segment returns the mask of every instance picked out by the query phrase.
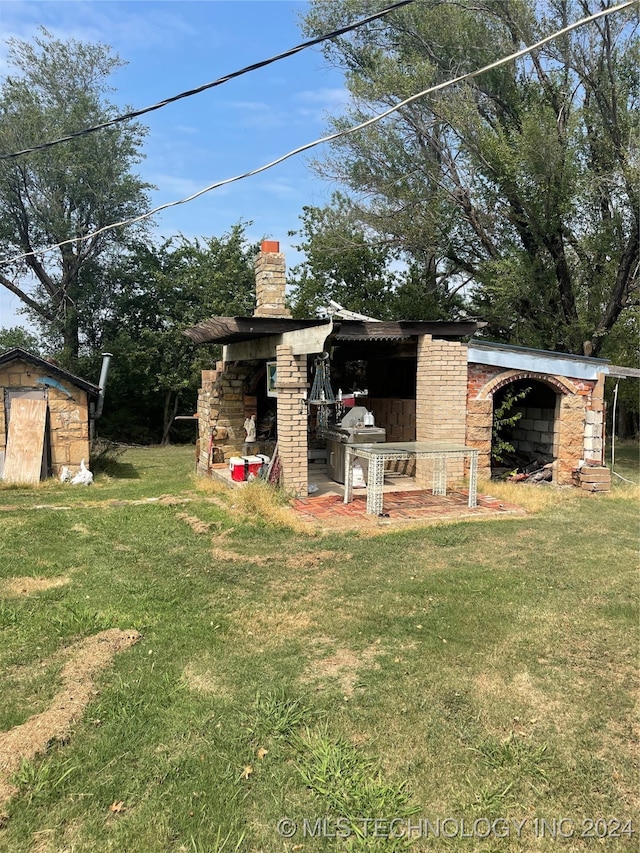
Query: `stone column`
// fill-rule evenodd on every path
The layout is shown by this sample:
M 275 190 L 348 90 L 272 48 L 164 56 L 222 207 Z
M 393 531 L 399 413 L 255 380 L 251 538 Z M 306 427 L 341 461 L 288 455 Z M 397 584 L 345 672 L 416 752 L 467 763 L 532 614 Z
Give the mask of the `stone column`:
M 303 400 L 304 394 L 308 387 L 307 378 L 307 355 L 293 355 L 291 346 L 279 344 L 276 349 L 277 430 L 278 434 L 278 449 L 282 470 L 282 483 L 284 488 L 298 495 L 306 496 L 308 491 L 308 457 L 307 410 Z
M 605 435 L 604 410 L 604 374 L 598 374 L 598 379 L 592 391 L 590 398 L 590 408 L 585 412 L 586 422 L 585 427 L 584 456 L 586 460 L 604 465 Z
M 585 434 L 585 398 L 577 394 L 567 394 L 562 396 L 560 403 L 559 423 L 557 427 L 557 483 L 562 484 L 572 484 L 572 470 L 578 466 L 579 460 L 583 458 Z
M 491 456 L 493 413 L 493 396 L 486 399 L 468 401 L 467 427 L 465 443 L 469 446 L 478 449 L 478 478 L 489 480 L 491 476 Z

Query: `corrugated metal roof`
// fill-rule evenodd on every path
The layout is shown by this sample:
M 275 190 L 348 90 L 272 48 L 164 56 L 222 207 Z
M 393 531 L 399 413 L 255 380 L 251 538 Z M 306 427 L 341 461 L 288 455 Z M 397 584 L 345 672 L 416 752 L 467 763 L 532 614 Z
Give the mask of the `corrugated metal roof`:
M 278 335 L 288 332 L 309 328 L 316 326 L 329 325 L 330 320 L 310 319 L 246 317 L 214 317 L 184 331 L 185 335 L 198 344 L 229 344 Z
M 338 341 L 391 341 L 408 340 L 418 336 L 430 334 L 436 337 L 457 339 L 470 336 L 479 329 L 476 321 L 386 321 L 342 320 L 334 318 L 335 331 L 333 338 Z M 328 325 L 331 321 L 327 319 L 318 319 L 213 317 L 183 332 L 196 343 L 228 344 L 282 334 L 286 332 Z

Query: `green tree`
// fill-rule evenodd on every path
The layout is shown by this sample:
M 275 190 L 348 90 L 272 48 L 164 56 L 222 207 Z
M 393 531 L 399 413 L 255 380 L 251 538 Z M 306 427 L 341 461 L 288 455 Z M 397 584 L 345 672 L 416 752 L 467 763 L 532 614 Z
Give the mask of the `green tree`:
M 137 215 L 147 206 L 146 185 L 131 170 L 141 158 L 140 149 L 145 131 L 139 123 L 127 122 L 43 150 L 0 161 L 0 284 L 20 298 L 34 319 L 62 349 L 61 360 L 69 367 L 74 367 L 83 341 L 84 302 L 91 289 L 105 285 L 88 274 L 91 265 L 116 253 L 124 238 L 120 228 L 45 252 L 40 249 L 95 232 L 102 227 Z M 11 153 L 113 118 L 118 111 L 106 98 L 108 77 L 123 64 L 105 45 L 58 40 L 43 29 L 32 43 L 16 39 L 9 39 L 8 59 L 11 70 L 0 85 L 0 153 Z M 9 260 L 17 254 L 35 252 L 15 263 Z
M 40 354 L 40 341 L 36 336 L 19 326 L 0 328 L 0 353 L 18 347 L 37 355 Z
M 291 232 L 290 236 L 300 235 L 304 241 L 295 247 L 304 252 L 305 260 L 290 271 L 290 305 L 295 316 L 311 316 L 334 300 L 350 310 L 380 319 L 439 319 L 457 315 L 462 304 L 454 290 L 449 291 L 431 260 L 421 262 L 382 240 L 369 228 L 364 227 L 349 198 L 337 193 L 332 197 L 332 204 L 324 208 L 304 207 L 301 217 L 303 227 L 297 232 Z
M 334 300 L 349 309 L 380 319 L 386 319 L 389 314 L 389 298 L 396 284 L 396 277 L 388 270 L 390 258 L 387 248 L 371 245 L 362 229 L 350 227 L 342 207 L 320 209 L 309 206 L 302 209 L 302 227 L 299 232 L 291 232 L 290 236 L 300 235 L 303 239 L 295 248 L 305 253 L 305 261 L 291 269 L 289 276 L 290 291 L 289 300 L 294 317 L 314 316 L 319 310 L 329 307 L 329 300 Z
M 595 355 L 618 320 L 637 303 L 640 217 L 637 146 L 639 48 L 635 13 L 631 9 L 610 15 L 553 41 L 525 57 L 415 101 L 358 133 L 335 140 L 327 157 L 316 165 L 320 173 L 341 181 L 348 188 L 352 217 L 380 243 L 398 248 L 422 273 L 422 281 L 442 279 L 448 292 L 469 284 L 475 309 L 489 324 L 485 334 L 511 342 Z M 515 0 L 511 2 L 445 3 L 425 0 L 327 44 L 326 57 L 343 70 L 352 100 L 344 115 L 332 120 L 336 131 L 357 123 L 425 89 L 485 66 L 600 8 L 594 0 Z M 361 15 L 367 0 L 314 0 L 304 22 L 307 32 L 314 35 Z
M 217 347 L 197 347 L 182 333 L 185 329 L 214 315 L 249 315 L 253 312 L 255 284 L 253 262 L 258 247 L 246 240 L 244 223 L 238 223 L 223 237 L 189 240 L 184 237 L 166 241 L 157 247 L 138 242 L 131 245 L 127 254 L 105 274 L 110 300 L 108 308 L 97 307 L 98 325 L 91 333 L 95 351 L 108 350 L 114 354 L 106 398 L 104 419 L 100 426 L 101 433 L 115 440 L 168 442 L 174 417 L 181 407 L 189 413 L 195 411 L 201 369 L 210 368 L 220 353 Z M 87 376 L 98 374 L 99 360 L 97 356 L 86 367 Z

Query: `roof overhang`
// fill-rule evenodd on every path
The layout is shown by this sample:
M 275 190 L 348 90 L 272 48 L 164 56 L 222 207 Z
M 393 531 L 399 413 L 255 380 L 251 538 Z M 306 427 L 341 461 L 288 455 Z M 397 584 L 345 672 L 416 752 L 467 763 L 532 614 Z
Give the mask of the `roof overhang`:
M 197 344 L 232 344 L 254 340 L 267 337 L 274 337 L 286 333 L 324 325 L 330 326 L 330 320 L 281 318 L 241 317 L 213 317 L 191 328 L 185 330 L 184 334 Z
M 337 342 L 360 341 L 397 341 L 408 340 L 427 335 L 442 339 L 459 339 L 470 336 L 478 330 L 479 324 L 475 321 L 380 321 L 334 320 L 336 330 L 334 337 Z
M 214 317 L 183 332 L 197 344 L 225 344 L 224 361 L 270 358 L 275 355 L 275 347 L 281 344 L 291 345 L 294 354 L 309 354 L 323 351 L 327 343 L 338 343 L 412 340 L 425 335 L 447 339 L 457 339 L 468 337 L 478 330 L 479 324 L 474 321 L 400 321 L 394 322 L 329 318 L 321 319 Z

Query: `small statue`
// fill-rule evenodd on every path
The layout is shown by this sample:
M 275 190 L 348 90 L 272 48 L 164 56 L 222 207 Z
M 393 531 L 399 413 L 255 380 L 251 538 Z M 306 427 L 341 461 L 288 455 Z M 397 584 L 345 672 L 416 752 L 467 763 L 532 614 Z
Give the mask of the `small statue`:
M 256 426 L 255 415 L 251 415 L 250 417 L 245 419 L 244 423 L 244 427 L 246 434 L 246 442 L 251 443 L 256 441 Z

